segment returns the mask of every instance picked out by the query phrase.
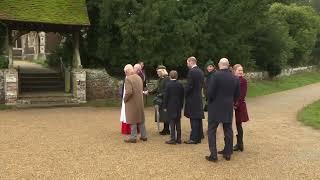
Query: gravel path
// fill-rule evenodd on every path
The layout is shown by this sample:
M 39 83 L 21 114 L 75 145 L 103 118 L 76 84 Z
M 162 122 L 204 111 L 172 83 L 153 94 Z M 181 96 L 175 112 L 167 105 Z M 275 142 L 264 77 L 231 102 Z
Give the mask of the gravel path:
M 148 142 L 139 142 L 135 144 L 127 144 L 123 143 L 124 136 L 120 135 L 119 108 L 90 108 L 86 107 L 72 108 L 38 109 L 0 111 L 0 179 L 136 179 L 210 179 L 214 178 L 227 179 L 320 179 L 320 131 L 304 126 L 296 120 L 296 114 L 304 106 L 320 98 L 320 83 L 301 88 L 247 100 L 251 121 L 245 124 L 245 151 L 241 153 L 235 152 L 230 163 L 220 157 L 218 163 L 207 162 L 204 158 L 209 152 L 206 138 L 201 145 L 178 145 L 174 146 L 163 144 L 168 137 L 158 136 L 156 129 L 156 125 L 153 121 L 153 109 L 146 109 L 147 127 L 149 138 Z M 190 127 L 188 120 L 182 119 L 183 139 L 187 139 Z M 218 130 L 218 148 L 222 148 L 223 138 L 222 129 Z

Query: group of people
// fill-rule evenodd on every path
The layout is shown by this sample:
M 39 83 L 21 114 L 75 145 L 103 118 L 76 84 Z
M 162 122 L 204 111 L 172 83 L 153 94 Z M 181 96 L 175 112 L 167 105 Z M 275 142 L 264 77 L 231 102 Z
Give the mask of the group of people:
M 137 143 L 137 132 L 140 131 L 141 135 L 140 140 L 147 141 L 147 135 L 145 126 L 144 105 L 144 95 L 151 93 L 155 94 L 154 102 L 156 113 L 156 118 L 164 123 L 163 130 L 159 133 L 162 135 L 170 135 L 170 139 L 164 143 L 171 144 L 181 144 L 181 113 L 184 106 L 184 116 L 190 119 L 191 130 L 189 139 L 183 142 L 186 144 L 199 144 L 204 137 L 203 125 L 204 111 L 208 111 L 208 138 L 210 155 L 205 157 L 209 161 L 216 162 L 218 158 L 217 154 L 222 154 L 226 160 L 230 160 L 233 151 L 243 151 L 243 133 L 242 122 L 249 121 L 245 99 L 247 91 L 247 82 L 243 75 L 243 67 L 239 64 L 234 65 L 232 69 L 229 64 L 229 60 L 225 58 L 220 59 L 217 70 L 212 60 L 207 62 L 204 73 L 197 65 L 197 59 L 194 57 L 189 57 L 186 61 L 189 70 L 185 87 L 178 81 L 178 72 L 174 70 L 167 73 L 165 66 L 159 65 L 156 70 L 159 77 L 157 88 L 149 93 L 146 87 L 145 76 L 143 69 L 143 63 L 136 64 L 134 67 L 129 64 L 125 66 L 124 70 L 126 77 L 124 81 L 121 113 L 122 129 L 129 127 L 131 137 L 124 142 L 131 143 Z M 225 145 L 223 150 L 217 152 L 216 141 L 216 131 L 220 123 L 223 123 L 224 139 Z M 232 124 L 234 111 L 235 112 L 237 132 L 237 143 L 233 148 L 233 135 Z M 205 97 L 205 103 L 203 103 L 203 94 Z M 129 130 L 125 133 L 129 134 Z

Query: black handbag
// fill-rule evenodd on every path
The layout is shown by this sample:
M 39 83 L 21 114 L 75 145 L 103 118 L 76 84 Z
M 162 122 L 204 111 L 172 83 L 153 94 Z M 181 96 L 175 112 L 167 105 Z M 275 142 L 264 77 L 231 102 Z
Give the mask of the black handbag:
M 153 104 L 156 105 L 157 105 L 161 106 L 163 102 L 163 96 L 161 93 L 157 95 L 156 96 L 153 100 Z

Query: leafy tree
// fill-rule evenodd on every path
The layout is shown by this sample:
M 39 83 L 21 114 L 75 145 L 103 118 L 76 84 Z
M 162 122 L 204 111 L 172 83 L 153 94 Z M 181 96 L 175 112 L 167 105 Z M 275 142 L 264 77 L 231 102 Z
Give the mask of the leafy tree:
M 216 63 L 222 57 L 228 57 L 232 64 L 241 63 L 248 69 L 257 69 L 266 70 L 275 75 L 288 64 L 293 66 L 310 63 L 310 55 L 315 43 L 319 27 L 319 17 L 311 7 L 301 6 L 310 4 L 305 0 L 231 0 L 227 1 L 213 0 L 116 0 L 87 0 L 88 11 L 91 24 L 90 28 L 82 32 L 80 48 L 83 67 L 104 67 L 114 75 L 123 75 L 122 67 L 128 63 L 133 64 L 142 59 L 145 63 L 149 74 L 155 75 L 154 69 L 159 64 L 164 64 L 170 69 L 175 69 L 179 71 L 180 75 L 184 76 L 187 71 L 185 61 L 188 56 L 196 56 L 201 67 L 209 59 L 213 59 Z M 63 59 L 70 59 L 69 54 L 62 51 L 69 51 L 71 37 L 67 36 L 64 50 L 60 51 L 60 56 L 64 56 Z
M 310 59 L 310 55 L 315 45 L 316 39 L 317 34 L 319 29 L 319 17 L 311 7 L 305 6 L 297 6 L 296 4 L 292 4 L 288 6 L 278 3 L 276 3 L 271 6 L 269 14 L 270 14 L 270 17 L 278 21 L 279 24 L 285 25 L 289 27 L 289 34 L 296 43 L 296 47 L 293 50 L 294 55 L 290 60 L 289 58 L 288 64 L 292 66 L 297 66 L 301 65 L 308 64 Z
M 255 45 L 252 52 L 257 66 L 260 70 L 267 70 L 271 77 L 275 76 L 281 73 L 281 69 L 287 65 L 288 59 L 292 58 L 293 54 L 292 49 L 296 46 L 296 42 L 289 35 L 289 30 L 288 26 L 279 23 L 274 19 L 269 16 L 266 19 L 265 24 L 261 25 L 258 30 L 253 37 L 252 41 Z

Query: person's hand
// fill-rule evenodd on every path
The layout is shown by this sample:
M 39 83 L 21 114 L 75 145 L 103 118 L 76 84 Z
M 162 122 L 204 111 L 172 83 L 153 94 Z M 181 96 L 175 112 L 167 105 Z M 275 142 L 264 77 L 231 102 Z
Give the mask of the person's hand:
M 148 95 L 148 89 L 147 91 L 143 91 L 143 93 L 144 95 Z

